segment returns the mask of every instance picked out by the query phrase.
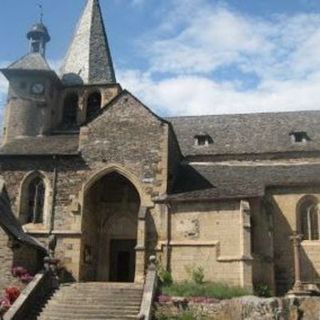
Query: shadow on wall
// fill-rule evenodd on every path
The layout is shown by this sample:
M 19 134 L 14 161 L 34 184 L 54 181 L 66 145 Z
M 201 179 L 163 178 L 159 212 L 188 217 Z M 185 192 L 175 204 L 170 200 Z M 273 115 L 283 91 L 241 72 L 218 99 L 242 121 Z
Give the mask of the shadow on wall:
M 149 210 L 148 209 L 146 216 L 146 220 L 147 240 L 147 252 L 148 256 L 155 255 L 156 255 L 156 248 L 158 241 L 158 234 L 155 222 L 153 217 Z M 148 259 L 145 260 L 148 261 Z
M 215 188 L 210 181 L 209 181 L 205 178 L 197 171 L 192 167 L 188 165 L 182 165 L 184 166 L 180 166 L 177 170 L 177 176 L 175 180 L 172 193 L 176 194 L 177 193 L 182 193 L 186 192 L 204 190 L 212 188 Z
M 287 293 L 292 287 L 295 281 L 294 270 L 293 246 L 290 238 L 293 234 L 293 230 L 281 209 L 275 201 L 271 200 L 273 208 L 274 228 L 273 236 L 274 238 L 274 265 L 275 271 L 276 293 L 281 296 Z M 314 266 L 314 262 L 310 260 L 310 257 L 305 248 L 301 245 L 301 254 L 300 261 L 302 277 L 302 281 L 313 283 L 317 278 L 319 282 L 319 274 Z M 312 246 L 310 248 L 316 248 L 318 247 Z
M 319 254 L 319 250 L 318 247 L 312 246 L 309 247 L 316 250 L 313 251 L 315 252 L 308 252 L 310 250 L 305 250 L 309 248 L 302 245 L 301 248 L 301 273 L 302 281 L 308 283 L 316 283 L 320 284 L 320 277 L 319 273 L 316 268 L 314 262 L 310 259 L 310 255 L 312 255 L 312 253 L 315 253 L 318 258 Z
M 271 196 L 269 200 L 272 207 L 273 218 L 274 226 L 273 231 L 274 253 L 274 268 L 275 274 L 276 294 L 279 296 L 286 294 L 292 287 L 294 283 L 294 266 L 293 249 L 292 244 L 290 240 L 290 236 L 292 236 L 293 231 L 280 207 Z

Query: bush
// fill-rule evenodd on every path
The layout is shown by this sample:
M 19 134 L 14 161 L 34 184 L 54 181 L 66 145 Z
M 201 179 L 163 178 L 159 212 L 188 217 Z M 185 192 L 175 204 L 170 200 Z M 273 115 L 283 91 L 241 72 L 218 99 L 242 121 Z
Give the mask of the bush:
M 204 283 L 204 269 L 202 267 L 198 267 L 193 269 L 192 269 L 187 273 L 191 274 L 192 281 L 196 284 L 198 284 L 200 285 Z
M 173 279 L 171 273 L 169 271 L 165 270 L 163 266 L 159 265 L 157 269 L 157 274 L 160 281 L 163 286 L 168 286 L 172 285 L 173 281 Z
M 174 283 L 169 286 L 163 286 L 162 290 L 162 294 L 170 296 L 193 297 L 204 297 L 220 299 L 231 299 L 231 298 L 243 296 L 251 294 L 249 290 L 239 287 L 231 286 L 221 283 L 208 283 L 198 284 L 191 282 L 186 281 L 179 283 Z
M 268 285 L 264 284 L 259 284 L 257 285 L 256 285 L 254 289 L 255 293 L 255 295 L 259 296 L 260 297 L 271 297 L 272 295 L 271 289 L 270 289 Z

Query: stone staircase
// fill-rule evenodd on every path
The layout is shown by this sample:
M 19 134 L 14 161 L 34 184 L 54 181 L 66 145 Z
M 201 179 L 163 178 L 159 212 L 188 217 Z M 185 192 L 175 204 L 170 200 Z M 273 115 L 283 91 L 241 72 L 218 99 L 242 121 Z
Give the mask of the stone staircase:
M 74 283 L 61 285 L 60 289 L 52 296 L 43 309 L 37 320 L 94 320 L 123 320 L 136 319 L 139 312 L 143 293 L 143 285 L 131 283 L 110 283 L 92 282 L 90 283 Z

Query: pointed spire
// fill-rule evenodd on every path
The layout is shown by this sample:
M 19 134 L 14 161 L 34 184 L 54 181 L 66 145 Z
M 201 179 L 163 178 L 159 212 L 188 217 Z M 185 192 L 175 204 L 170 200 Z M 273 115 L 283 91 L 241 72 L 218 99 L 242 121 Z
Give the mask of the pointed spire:
M 115 75 L 110 51 L 104 24 L 99 0 L 87 0 L 87 4 L 79 21 L 61 70 L 62 81 L 67 85 L 86 84 L 105 84 L 116 83 Z

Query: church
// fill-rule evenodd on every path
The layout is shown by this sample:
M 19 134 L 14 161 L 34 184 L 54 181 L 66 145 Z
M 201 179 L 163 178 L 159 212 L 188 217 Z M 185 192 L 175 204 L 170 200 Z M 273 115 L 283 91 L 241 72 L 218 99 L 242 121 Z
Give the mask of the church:
M 164 118 L 156 114 L 141 101 L 117 82 L 99 0 L 87 0 L 59 73 L 51 69 L 46 59 L 46 48 L 51 36 L 43 22 L 34 24 L 27 34 L 30 48 L 28 53 L 1 71 L 9 83 L 9 87 L 3 127 L 3 139 L 0 151 L 1 198 L 0 205 L 0 289 L 11 283 L 11 267 L 22 266 L 35 273 L 41 269 L 44 253 L 49 237 L 55 236 L 57 243 L 55 253 L 65 274 L 75 282 L 120 282 L 143 283 L 150 255 L 155 256 L 159 265 L 170 272 L 175 282 L 189 279 L 187 269 L 203 267 L 205 281 L 215 281 L 248 288 L 266 284 L 276 295 L 286 294 L 294 285 L 315 286 L 320 283 L 320 130 L 320 111 L 197 116 Z

